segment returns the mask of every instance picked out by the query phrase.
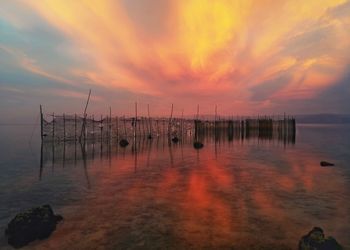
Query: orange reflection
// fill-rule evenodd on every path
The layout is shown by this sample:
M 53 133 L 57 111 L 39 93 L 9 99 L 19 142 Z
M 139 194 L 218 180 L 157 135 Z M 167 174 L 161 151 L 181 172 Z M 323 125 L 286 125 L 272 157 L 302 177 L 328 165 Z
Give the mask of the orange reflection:
M 52 237 L 45 242 L 36 243 L 38 248 L 52 247 L 61 248 L 67 247 L 80 248 L 102 245 L 107 248 L 126 248 L 130 247 L 153 248 L 221 248 L 237 247 L 243 249 L 254 244 L 265 246 L 295 245 L 298 240 L 313 223 L 325 225 L 336 233 L 341 229 L 332 227 L 334 221 L 341 223 L 347 212 L 347 207 L 339 197 L 332 199 L 335 194 L 346 192 L 339 176 L 333 169 L 318 167 L 318 155 L 285 150 L 277 146 L 268 146 L 265 150 L 273 150 L 275 159 L 259 158 L 250 146 L 242 146 L 239 141 L 231 148 L 219 143 L 216 156 L 214 146 L 208 142 L 202 151 L 196 152 L 190 144 L 183 147 L 172 147 L 173 164 L 170 164 L 168 151 L 162 149 L 162 143 L 152 145 L 151 153 L 147 149 L 152 142 L 140 148 L 136 167 L 132 150 L 125 150 L 125 157 L 112 157 L 110 167 L 108 161 L 95 160 L 89 168 L 92 189 L 84 200 L 75 207 L 65 209 L 65 223 L 59 227 Z M 331 223 L 327 215 L 331 210 L 333 214 Z M 326 195 L 328 199 L 323 199 L 321 195 Z M 330 211 L 328 206 L 334 206 Z M 329 198 L 333 203 L 329 205 Z

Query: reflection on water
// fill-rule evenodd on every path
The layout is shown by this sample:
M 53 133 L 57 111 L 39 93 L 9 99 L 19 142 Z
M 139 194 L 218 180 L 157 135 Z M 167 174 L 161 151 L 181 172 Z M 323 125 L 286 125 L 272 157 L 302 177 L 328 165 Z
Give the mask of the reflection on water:
M 37 205 L 36 201 L 52 203 L 57 212 L 64 214 L 65 220 L 48 240 L 33 243 L 27 248 L 92 249 L 98 248 L 117 249 L 203 249 L 250 249 L 257 245 L 272 249 L 295 249 L 299 238 L 315 226 L 320 226 L 346 246 L 350 248 L 350 241 L 347 234 L 350 228 L 349 173 L 347 162 L 350 158 L 346 150 L 350 137 L 346 133 L 338 139 L 336 152 L 327 149 L 327 145 L 319 146 L 317 141 L 324 131 L 315 132 L 315 128 L 299 127 L 297 144 L 288 141 L 253 137 L 248 139 L 220 137 L 203 137 L 204 148 L 196 150 L 190 137 L 183 138 L 178 144 L 171 143 L 166 137 L 157 137 L 153 139 L 139 138 L 125 148 L 119 147 L 116 142 L 88 142 L 84 145 L 77 143 L 46 143 L 40 148 L 41 156 L 34 170 L 17 177 L 15 187 L 29 189 L 24 193 L 36 202 L 26 202 L 27 206 Z M 337 163 L 335 168 L 320 168 L 319 163 L 323 158 Z M 24 196 L 5 192 L 3 196 L 10 203 Z M 1 223 L 8 221 L 15 210 L 11 214 L 3 212 Z

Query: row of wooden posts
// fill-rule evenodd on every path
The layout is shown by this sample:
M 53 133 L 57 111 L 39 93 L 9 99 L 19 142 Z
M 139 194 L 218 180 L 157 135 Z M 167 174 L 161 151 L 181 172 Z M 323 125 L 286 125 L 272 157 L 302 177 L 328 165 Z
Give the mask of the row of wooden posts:
M 137 105 L 135 102 L 135 117 L 112 117 L 111 107 L 108 116 L 97 119 L 93 116 L 88 117 L 86 113 L 86 107 L 82 117 L 77 115 L 68 115 L 64 114 L 59 116 L 52 113 L 50 119 L 45 119 L 42 107 L 40 105 L 41 128 L 41 136 L 42 140 L 82 141 L 94 139 L 98 139 L 102 140 L 115 138 L 122 139 L 133 138 L 143 136 L 151 139 L 156 136 L 161 136 L 165 135 L 172 139 L 176 138 L 180 139 L 184 136 L 193 136 L 196 141 L 200 141 L 203 136 L 211 135 L 219 137 L 224 135 L 230 138 L 238 134 L 243 137 L 257 136 L 266 138 L 281 137 L 295 137 L 296 126 L 296 122 L 294 118 L 285 115 L 282 117 L 261 116 L 253 118 L 246 117 L 236 118 L 219 118 L 215 108 L 215 115 L 214 119 L 199 119 L 199 106 L 197 109 L 197 116 L 193 119 L 184 118 L 182 113 L 181 118 L 173 118 L 173 104 L 171 108 L 170 118 L 155 117 L 151 118 L 148 105 L 148 117 L 138 116 L 137 111 Z

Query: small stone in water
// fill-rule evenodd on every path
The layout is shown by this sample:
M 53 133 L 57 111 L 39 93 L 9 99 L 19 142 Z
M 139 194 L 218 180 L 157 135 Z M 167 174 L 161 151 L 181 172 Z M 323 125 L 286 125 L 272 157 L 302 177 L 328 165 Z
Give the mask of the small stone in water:
M 321 161 L 320 164 L 320 166 L 334 166 L 334 164 L 326 161 Z

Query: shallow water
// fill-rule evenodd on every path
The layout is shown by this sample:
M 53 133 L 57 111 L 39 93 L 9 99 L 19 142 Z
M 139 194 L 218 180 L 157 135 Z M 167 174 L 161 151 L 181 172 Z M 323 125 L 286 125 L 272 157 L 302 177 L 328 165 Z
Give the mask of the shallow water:
M 33 126 L 0 126 L 0 228 L 2 232 L 11 218 L 20 211 L 31 207 L 48 203 L 65 218 L 49 239 L 32 243 L 23 249 L 217 249 L 296 249 L 299 238 L 315 226 L 321 226 L 327 235 L 333 235 L 345 248 L 350 248 L 350 168 L 350 125 L 298 125 L 295 144 L 285 144 L 281 141 L 252 139 L 243 141 L 237 139 L 216 141 L 206 137 L 203 150 L 194 150 L 191 138 L 186 138 L 183 143 L 169 146 L 168 141 L 158 137 L 152 140 L 142 139 L 124 149 L 112 144 L 89 143 L 83 147 L 79 144 L 45 143 L 42 148 L 36 131 L 32 137 Z M 320 160 L 335 162 L 335 167 L 319 167 Z M 9 248 L 1 235 L 0 248 Z

